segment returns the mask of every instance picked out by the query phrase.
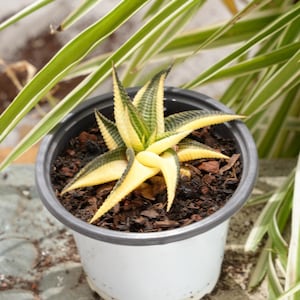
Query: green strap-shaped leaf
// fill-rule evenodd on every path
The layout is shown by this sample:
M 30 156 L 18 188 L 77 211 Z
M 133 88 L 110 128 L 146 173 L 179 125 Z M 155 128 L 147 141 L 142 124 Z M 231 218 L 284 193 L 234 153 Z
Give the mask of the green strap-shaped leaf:
M 214 158 L 225 159 L 229 159 L 229 157 L 217 151 L 206 145 L 191 139 L 186 138 L 181 142 L 177 145 L 177 154 L 180 162 L 188 161 L 197 159 L 206 158 Z
M 60 31 L 61 31 L 65 30 L 71 26 L 88 12 L 98 4 L 101 0 L 84 0 L 65 20 L 60 24 L 57 30 Z
M 50 3 L 56 1 L 54 0 L 38 0 L 27 6 L 23 9 L 0 24 L 0 31 L 6 28 L 22 19 L 31 14 L 37 10 Z
M 173 114 L 165 118 L 165 127 L 166 131 L 173 131 L 177 132 L 185 130 L 190 130 L 190 131 L 194 130 L 208 126 L 218 124 L 237 119 L 243 118 L 243 116 L 231 114 L 225 114 L 224 112 L 218 111 L 190 110 L 192 111 L 186 111 Z
M 278 296 L 283 292 L 283 288 L 281 284 L 280 280 L 276 271 L 276 268 L 274 264 L 274 260 L 273 258 L 274 254 L 271 252 L 269 252 L 268 259 L 268 271 L 267 275 L 268 283 L 269 299 L 277 299 Z
M 62 100 L 50 111 L 13 150 L 0 165 L 0 169 L 3 169 L 40 139 L 48 132 L 69 112 L 73 109 L 105 80 L 111 73 L 111 63 L 114 62 L 116 66 L 122 63 L 131 55 L 151 36 L 152 32 L 161 30 L 161 24 L 171 16 L 173 11 L 179 9 L 182 4 L 182 0 L 173 0 L 167 6 L 148 22 L 143 26 L 119 48 L 101 64 L 97 64 L 97 68 Z M 29 86 L 27 92 L 32 95 L 24 94 L 18 101 L 22 103 L 36 94 L 36 86 Z M 10 122 L 16 118 L 9 114 L 6 119 Z M 6 136 L 13 128 L 6 128 Z M 116 22 L 114 15 L 110 15 L 114 23 Z M 43 81 L 51 80 L 47 76 Z M 48 76 L 52 76 L 50 71 Z M 141 2 L 139 6 L 143 7 Z M 43 80 L 40 80 L 41 85 Z
M 184 57 L 189 57 L 198 49 L 200 44 L 222 27 L 225 24 L 217 24 L 217 25 L 198 28 L 192 31 L 188 31 L 172 38 L 170 42 L 158 53 L 150 60 L 155 61 L 158 59 L 166 59 L 172 57 L 174 63 L 175 58 Z M 256 15 L 256 14 L 251 18 L 243 19 L 237 22 L 230 30 L 208 45 L 203 48 L 209 49 L 233 44 L 248 40 L 250 38 L 260 30 L 272 22 L 278 15 L 280 11 L 273 9 L 271 10 L 267 10 Z M 94 57 L 81 63 L 72 69 L 70 73 L 67 75 L 66 79 L 70 79 L 75 77 L 89 74 L 95 70 L 111 53 L 105 53 Z M 124 82 L 127 87 L 126 77 Z
M 279 97 L 282 93 L 292 89 L 294 87 L 300 83 L 300 49 L 289 59 L 289 61 L 285 64 L 278 70 L 261 86 L 255 92 L 253 96 L 249 100 L 242 108 L 241 111 L 247 115 L 254 114 L 264 109 L 273 101 Z M 276 84 L 273 83 L 276 82 Z
M 292 209 L 291 232 L 291 237 L 290 241 L 288 259 L 287 274 L 286 281 L 285 290 L 288 290 L 292 288 L 300 282 L 300 272 L 299 268 L 300 260 L 300 204 L 299 200 L 300 194 L 300 156 L 298 156 L 298 161 L 295 172 L 294 193 L 293 192 Z M 288 299 L 294 300 L 298 300 L 300 296 L 299 290 Z
M 161 169 L 147 167 L 141 164 L 136 158 L 134 154 L 134 149 L 127 149 L 128 163 L 127 167 L 122 176 L 118 181 L 112 191 L 104 202 L 90 221 L 90 224 L 94 222 L 102 216 L 112 208 L 131 192 L 137 188 L 141 183 L 157 174 Z
M 88 54 L 102 41 L 119 27 L 131 16 L 144 6 L 147 0 L 133 1 L 123 1 L 102 18 L 82 32 L 62 48 L 41 71 L 37 73 L 33 79 L 25 86 L 6 110 L 0 117 L 0 143 L 18 123 L 38 102 L 49 90 L 67 74 L 69 70 Z
M 296 3 L 295 5 L 285 13 L 281 15 L 273 22 L 267 26 L 259 32 L 254 36 L 249 39 L 246 43 L 236 50 L 232 52 L 227 56 L 203 72 L 197 77 L 183 86 L 186 88 L 192 88 L 198 86 L 203 83 L 216 74 L 227 65 L 245 53 L 251 48 L 255 45 L 264 41 L 264 40 L 285 27 L 299 17 L 300 9 L 300 3 Z
M 245 243 L 244 248 L 246 252 L 251 251 L 256 251 L 259 244 L 266 233 L 269 225 L 272 219 L 272 217 L 278 206 L 279 206 L 289 197 L 289 193 L 293 186 L 294 182 L 294 170 L 287 178 L 284 182 L 273 194 L 255 222 Z
M 85 167 L 80 170 L 77 174 L 65 187 L 61 193 L 63 194 L 71 190 L 82 187 L 92 186 L 108 182 L 119 179 L 123 173 L 127 166 L 127 162 L 125 152 L 125 148 L 120 148 L 107 152 L 97 157 L 88 163 Z
M 205 82 L 210 82 L 214 81 L 228 79 L 226 78 L 240 77 L 244 75 L 249 74 L 256 72 L 273 65 L 278 65 L 285 62 L 292 56 L 293 56 L 300 47 L 300 42 L 297 42 L 290 44 L 280 48 L 261 55 L 258 55 L 250 59 L 236 64 L 220 71 Z
M 160 156 L 152 152 L 148 151 L 143 151 L 139 153 L 136 158 L 139 162 L 148 167 L 157 168 L 161 170 L 166 183 L 167 189 L 168 198 L 167 203 L 167 211 L 169 211 L 172 205 L 173 201 L 175 197 L 176 189 L 179 177 L 180 166 L 178 158 L 176 153 L 173 149 L 169 148 Z
M 125 89 L 120 81 L 116 72 L 113 67 L 113 73 L 114 107 L 114 113 L 116 125 L 121 136 L 128 149 L 129 148 L 132 148 L 136 151 L 144 150 L 145 144 L 149 136 L 149 131 L 144 121 L 136 108 L 133 104 Z
M 165 79 L 170 69 L 159 72 L 157 75 L 156 75 L 140 89 L 134 98 L 133 103 L 134 105 L 141 114 L 148 128 L 151 133 L 155 132 L 158 134 L 164 132 L 164 107 L 163 103 L 164 91 L 164 85 Z
M 161 30 L 153 32 L 150 37 L 134 54 L 126 65 L 123 75 L 123 84 L 126 86 L 137 86 L 138 82 L 137 80 L 140 76 L 136 76 L 139 70 L 149 61 L 151 57 L 160 52 L 182 29 L 188 20 L 192 19 L 192 15 L 196 14 L 200 7 L 206 0 L 188 0 L 183 2 L 182 3 L 181 7 L 178 11 L 171 12 L 169 20 L 164 20 Z M 173 61 L 166 64 L 168 66 L 175 61 L 173 56 L 167 58 Z M 164 68 L 159 63 L 161 71 Z M 147 73 L 148 78 L 152 78 Z M 141 76 L 146 75 L 140 73 Z
M 111 121 L 98 111 L 95 111 L 95 115 L 99 129 L 105 142 L 105 143 L 109 150 L 113 150 L 117 148 L 125 146 L 123 141 L 114 122 Z

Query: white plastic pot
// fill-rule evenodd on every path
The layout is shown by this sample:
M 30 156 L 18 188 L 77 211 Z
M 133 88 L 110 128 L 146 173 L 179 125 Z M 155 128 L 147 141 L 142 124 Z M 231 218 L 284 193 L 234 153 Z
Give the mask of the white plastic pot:
M 52 164 L 56 157 L 67 145 L 69 140 L 94 122 L 93 112 L 95 108 L 100 110 L 107 115 L 112 115 L 112 94 L 106 94 L 87 101 L 77 109 L 66 117 L 50 134 L 45 137 L 41 145 L 36 164 L 36 184 L 41 198 L 44 204 L 55 217 L 72 230 L 80 255 L 82 264 L 91 287 L 105 299 L 130 300 L 174 300 L 199 299 L 214 288 L 220 273 L 229 221 L 231 216 L 239 210 L 248 198 L 253 188 L 257 174 L 258 165 L 256 148 L 251 135 L 242 121 L 235 121 L 218 125 L 217 130 L 218 134 L 233 139 L 236 143 L 243 167 L 240 183 L 229 201 L 215 213 L 200 221 L 180 228 L 160 232 L 146 233 L 140 233 L 120 232 L 98 227 L 87 223 L 73 216 L 64 208 L 56 197 L 51 184 L 50 172 Z M 173 88 L 165 88 L 165 100 L 166 114 L 191 109 L 218 110 L 230 112 L 230 110 L 217 101 L 199 93 Z M 138 89 L 128 89 L 129 94 L 134 95 Z
M 80 254 L 83 267 L 88 276 L 90 286 L 104 299 L 153 300 L 199 299 L 213 289 L 219 277 L 224 250 L 228 225 L 228 220 L 216 227 L 199 235 L 175 242 L 159 245 L 134 246 L 114 244 L 93 239 L 79 233 L 73 232 L 76 243 Z

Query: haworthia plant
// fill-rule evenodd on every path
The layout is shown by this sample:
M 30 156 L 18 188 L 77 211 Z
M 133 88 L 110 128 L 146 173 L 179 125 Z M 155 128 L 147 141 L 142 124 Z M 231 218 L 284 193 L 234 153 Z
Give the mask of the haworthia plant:
M 242 116 L 233 114 L 227 114 L 217 111 L 194 110 L 177 113 L 164 118 L 164 108 L 163 104 L 164 94 L 164 81 L 170 69 L 162 71 L 157 74 L 139 90 L 133 99 L 130 98 L 113 67 L 114 103 L 114 114 L 115 122 L 108 119 L 96 110 L 95 115 L 100 131 L 107 146 L 108 150 L 88 163 L 62 190 L 62 194 L 77 188 L 91 186 L 117 180 L 115 187 L 90 221 L 90 224 L 94 222 L 118 203 L 127 195 L 148 179 L 161 172 L 165 180 L 167 189 L 167 211 L 171 208 L 175 195 L 176 188 L 180 172 L 180 162 L 203 158 L 212 158 L 227 159 L 228 157 L 198 142 L 186 137 L 194 130 L 207 126 L 242 118 Z

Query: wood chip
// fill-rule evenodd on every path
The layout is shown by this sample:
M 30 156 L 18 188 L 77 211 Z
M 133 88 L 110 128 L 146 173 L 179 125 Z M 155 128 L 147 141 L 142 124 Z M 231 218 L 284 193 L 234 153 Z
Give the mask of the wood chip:
M 209 173 L 218 174 L 219 172 L 219 162 L 215 160 L 210 160 L 212 161 L 207 161 L 203 162 L 199 165 L 198 166 L 199 169 L 205 171 Z
M 158 217 L 159 215 L 159 214 L 156 210 L 152 209 L 147 209 L 149 210 L 145 210 L 141 212 L 141 215 L 147 217 L 151 219 L 154 219 Z
M 224 166 L 220 168 L 220 173 L 221 175 L 228 170 L 230 170 L 234 165 L 239 158 L 240 156 L 240 154 L 233 154 L 227 162 L 228 163 Z

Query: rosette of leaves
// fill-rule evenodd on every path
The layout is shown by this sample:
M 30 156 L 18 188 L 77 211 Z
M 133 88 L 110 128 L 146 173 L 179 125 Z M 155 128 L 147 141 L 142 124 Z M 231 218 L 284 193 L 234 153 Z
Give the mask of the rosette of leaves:
M 173 202 L 180 173 L 180 162 L 188 161 L 203 158 L 219 158 L 227 159 L 228 157 L 201 143 L 187 137 L 195 130 L 207 126 L 221 123 L 241 118 L 241 115 L 227 114 L 217 111 L 191 110 L 177 113 L 164 117 L 164 83 L 169 70 L 161 71 L 139 90 L 133 99 L 130 98 L 119 79 L 115 69 L 113 67 L 114 109 L 114 123 L 98 111 L 94 113 L 101 133 L 108 150 L 88 163 L 63 189 L 62 194 L 74 189 L 101 184 L 117 180 L 113 189 L 90 221 L 92 223 L 105 214 L 131 192 L 140 186 L 143 182 L 161 172 L 165 180 L 167 191 L 167 212 L 171 207 Z

